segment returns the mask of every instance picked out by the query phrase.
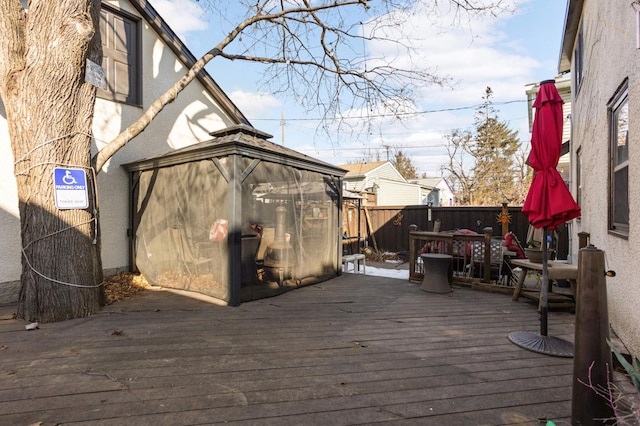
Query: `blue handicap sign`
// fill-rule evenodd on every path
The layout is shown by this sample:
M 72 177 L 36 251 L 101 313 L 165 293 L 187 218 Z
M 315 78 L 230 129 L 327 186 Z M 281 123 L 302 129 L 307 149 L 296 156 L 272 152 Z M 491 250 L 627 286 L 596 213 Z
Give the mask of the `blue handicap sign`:
M 88 200 L 87 181 L 85 169 L 73 168 L 54 168 L 54 185 L 55 201 L 57 209 L 85 209 L 89 207 Z

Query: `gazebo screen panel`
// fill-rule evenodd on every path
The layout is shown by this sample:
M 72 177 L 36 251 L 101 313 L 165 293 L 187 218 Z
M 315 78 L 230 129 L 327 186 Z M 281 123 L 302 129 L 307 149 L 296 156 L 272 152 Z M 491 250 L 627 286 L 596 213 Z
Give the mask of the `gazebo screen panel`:
M 335 182 L 330 175 L 299 169 L 288 165 L 261 161 L 242 183 L 243 253 L 243 273 L 242 296 L 244 300 L 276 294 L 292 287 L 325 280 L 337 274 L 338 213 Z M 251 258 L 256 260 L 256 276 L 247 276 L 248 267 L 252 264 Z M 257 235 L 251 229 L 259 229 L 258 243 L 247 243 Z M 251 160 L 247 158 L 244 165 L 249 166 Z
M 137 191 L 135 216 L 139 222 L 136 227 L 135 250 L 136 266 L 149 281 L 160 286 L 200 292 L 224 300 L 229 301 L 228 252 L 224 221 L 228 215 L 228 184 L 212 160 L 203 160 L 140 172 Z M 227 164 L 227 158 L 222 158 L 220 164 Z

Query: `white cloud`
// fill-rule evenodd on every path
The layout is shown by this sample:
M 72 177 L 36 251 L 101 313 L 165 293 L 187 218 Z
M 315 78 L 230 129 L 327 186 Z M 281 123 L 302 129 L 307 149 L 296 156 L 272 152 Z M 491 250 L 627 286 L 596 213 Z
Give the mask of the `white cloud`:
M 208 29 L 208 23 L 204 18 L 204 12 L 200 5 L 190 0 L 153 0 L 153 6 L 176 34 L 183 40 L 189 32 L 202 31 Z
M 282 102 L 269 93 L 261 92 L 249 92 L 241 90 L 235 90 L 228 94 L 229 96 L 234 103 L 243 113 L 247 117 L 251 120 L 251 118 L 270 117 L 279 116 Z
M 530 57 L 518 41 L 510 39 L 501 29 L 504 23 L 514 15 L 504 14 L 496 18 L 490 16 L 462 22 L 457 25 L 452 24 L 456 19 L 452 11 L 442 10 L 440 16 L 435 16 L 431 9 L 415 11 L 412 15 L 402 18 L 408 20 L 401 25 L 384 27 L 384 33 L 391 40 L 404 40 L 411 45 L 414 53 L 410 58 L 407 52 L 398 52 L 392 43 L 371 42 L 367 47 L 371 60 L 408 66 L 412 62 L 418 68 L 431 71 L 442 77 L 449 76 L 454 84 L 454 90 L 432 86 L 423 91 L 424 101 L 433 104 L 433 100 L 438 99 L 440 105 L 468 105 L 478 103 L 487 85 L 493 88 L 500 86 L 502 90 L 494 90 L 494 100 L 507 100 L 523 98 L 525 84 L 529 81 L 534 70 L 541 67 L 540 63 Z

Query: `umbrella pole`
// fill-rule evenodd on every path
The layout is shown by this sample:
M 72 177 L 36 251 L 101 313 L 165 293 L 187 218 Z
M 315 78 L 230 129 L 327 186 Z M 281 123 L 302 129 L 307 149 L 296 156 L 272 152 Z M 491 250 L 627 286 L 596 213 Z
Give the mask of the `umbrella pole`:
M 540 305 L 540 313 L 541 329 L 539 334 L 534 332 L 524 331 L 517 331 L 509 333 L 508 338 L 511 342 L 523 348 L 536 352 L 553 356 L 566 357 L 573 357 L 573 344 L 565 340 L 555 337 L 547 335 L 548 331 L 548 288 L 549 284 L 548 269 L 548 244 L 547 240 L 548 230 L 545 226 L 543 232 L 542 260 L 543 272 L 541 293 L 542 297 Z
M 540 311 L 541 330 L 540 333 L 541 336 L 548 336 L 548 289 L 549 285 L 548 268 L 548 227 L 543 227 L 542 256 L 542 287 L 541 291 L 542 297 L 542 301 Z

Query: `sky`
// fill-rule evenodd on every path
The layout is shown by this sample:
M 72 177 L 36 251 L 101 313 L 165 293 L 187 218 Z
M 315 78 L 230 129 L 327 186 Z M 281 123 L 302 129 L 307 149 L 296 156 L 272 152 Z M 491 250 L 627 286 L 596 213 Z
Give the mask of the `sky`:
M 436 32 L 433 25 L 425 25 L 426 18 L 417 16 L 415 27 L 406 32 L 416 34 L 414 41 L 421 54 L 413 60 L 425 60 L 437 68 L 438 75 L 451 77 L 456 83 L 452 88 L 433 87 L 420 92 L 414 108 L 422 113 L 402 120 L 378 120 L 371 118 L 363 120 L 366 131 L 355 134 L 351 132 L 333 132 L 329 135 L 319 130 L 321 111 L 308 112 L 288 96 L 271 94 L 262 81 L 264 65 L 215 58 L 205 69 L 256 128 L 272 135 L 271 141 L 335 165 L 388 159 L 398 149 L 411 159 L 420 177 L 424 173 L 430 178 L 442 177 L 441 166 L 448 162 L 445 136 L 456 130 L 473 130 L 473 118 L 476 106 L 482 103 L 485 89 L 491 86 L 494 106 L 501 121 L 506 122 L 511 130 L 517 131 L 524 148 L 528 146 L 530 138 L 525 85 L 556 77 L 567 0 L 506 0 L 516 2 L 517 12 L 454 27 L 449 26 Z M 206 2 L 189 0 L 151 0 L 152 4 L 198 58 L 219 42 L 228 30 L 237 11 L 230 10 L 224 17 L 206 10 Z M 226 7 L 232 9 L 239 4 L 230 1 Z M 376 46 L 367 46 L 367 51 L 374 51 Z

